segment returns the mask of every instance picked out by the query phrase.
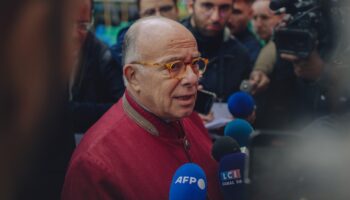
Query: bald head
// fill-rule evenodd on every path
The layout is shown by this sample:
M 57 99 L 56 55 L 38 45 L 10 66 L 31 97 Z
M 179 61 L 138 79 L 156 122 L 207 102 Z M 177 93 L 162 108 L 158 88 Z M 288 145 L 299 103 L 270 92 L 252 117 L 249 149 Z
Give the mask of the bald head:
M 142 18 L 132 25 L 126 34 L 124 44 L 123 58 L 124 64 L 127 64 L 135 61 L 144 60 L 150 60 L 161 56 L 169 48 L 175 46 L 182 41 L 190 38 L 195 43 L 195 39 L 189 30 L 179 23 L 173 20 L 161 17 L 149 17 L 145 18 Z

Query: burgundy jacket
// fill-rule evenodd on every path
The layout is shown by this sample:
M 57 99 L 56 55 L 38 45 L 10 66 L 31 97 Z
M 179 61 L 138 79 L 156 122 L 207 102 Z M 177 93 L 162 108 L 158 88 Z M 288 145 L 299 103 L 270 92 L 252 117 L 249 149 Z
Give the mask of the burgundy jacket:
M 126 92 L 123 98 L 116 104 L 87 132 L 73 155 L 66 177 L 62 196 L 63 200 L 106 200 L 110 199 L 145 200 L 157 200 L 168 199 L 172 177 L 178 167 L 185 163 L 190 162 L 196 163 L 204 169 L 208 182 L 208 196 L 210 200 L 222 199 L 219 186 L 217 163 L 211 157 L 211 151 L 212 143 L 206 130 L 197 114 L 193 113 L 188 117 L 178 121 L 167 123 L 145 110 L 134 101 Z

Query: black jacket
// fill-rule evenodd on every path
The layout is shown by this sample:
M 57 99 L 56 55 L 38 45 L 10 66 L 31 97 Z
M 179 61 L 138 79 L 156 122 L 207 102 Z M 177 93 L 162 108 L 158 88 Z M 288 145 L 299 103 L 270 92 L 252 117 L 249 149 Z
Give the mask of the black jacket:
M 190 17 L 182 21 L 182 24 L 190 30 L 197 40 L 198 48 L 202 57 L 209 59 L 209 63 L 206 71 L 201 79 L 201 83 L 205 89 L 213 92 L 217 94 L 219 100 L 226 101 L 231 94 L 239 90 L 240 83 L 249 76 L 251 70 L 252 64 L 250 61 L 249 56 L 245 47 L 227 33 L 224 30 L 221 35 L 217 37 L 206 37 L 202 35 L 194 28 L 192 26 L 190 22 Z
M 110 51 L 106 45 L 105 45 L 95 37 L 93 33 L 89 33 L 83 46 L 80 65 L 72 89 L 72 97 L 70 105 L 71 111 L 73 130 L 76 132 L 84 132 L 100 118 L 110 107 L 114 103 L 122 96 L 125 89 L 122 74 L 122 66 L 113 59 Z
M 235 36 L 239 42 L 241 42 L 247 49 L 252 63 L 254 64 L 258 56 L 261 49 L 261 46 L 259 42 L 253 33 L 247 28 L 242 32 L 240 33 L 235 35 Z

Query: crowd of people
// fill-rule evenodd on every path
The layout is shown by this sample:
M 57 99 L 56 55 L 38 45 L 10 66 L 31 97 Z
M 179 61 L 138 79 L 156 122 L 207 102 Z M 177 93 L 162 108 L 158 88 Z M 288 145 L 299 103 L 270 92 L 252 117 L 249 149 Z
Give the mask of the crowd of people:
M 249 93 L 249 112 L 243 118 L 252 129 L 267 130 L 301 130 L 313 122 L 320 126 L 331 119 L 336 121 L 335 126 L 347 127 L 350 92 L 348 81 L 348 45 L 339 49 L 339 44 L 328 37 L 321 39 L 334 45 L 323 46 L 319 40 L 309 56 L 301 58 L 294 54 L 280 53 L 274 40 L 274 31 L 287 24 L 288 12 L 270 10 L 270 0 L 191 0 L 187 2 L 189 16 L 180 20 L 176 0 L 136 0 L 140 19 L 116 34 L 116 44 L 109 48 L 96 37 L 93 31 L 93 0 L 74 0 L 26 1 L 11 1 L 0 9 L 7 19 L 0 19 L 0 27 L 7 27 L 0 33 L 3 43 L 0 52 L 3 67 L 0 80 L 0 138 L 1 153 L 0 176 L 0 199 L 168 199 L 172 176 L 181 165 L 190 162 L 201 166 L 207 177 L 207 199 L 224 199 L 219 183 L 218 162 L 212 158 L 211 150 L 214 140 L 224 132 L 218 128 L 215 138 L 204 126 L 216 119 L 213 113 L 198 113 L 194 110 L 198 90 L 208 91 L 215 94 L 214 102 L 231 104 L 232 94 L 238 94 L 242 90 L 242 83 L 246 84 L 245 93 Z M 79 144 L 74 137 L 77 132 L 84 135 Z M 342 31 L 346 32 L 346 22 L 339 20 Z M 234 111 L 241 112 L 240 105 Z M 226 109 L 233 113 L 231 106 Z

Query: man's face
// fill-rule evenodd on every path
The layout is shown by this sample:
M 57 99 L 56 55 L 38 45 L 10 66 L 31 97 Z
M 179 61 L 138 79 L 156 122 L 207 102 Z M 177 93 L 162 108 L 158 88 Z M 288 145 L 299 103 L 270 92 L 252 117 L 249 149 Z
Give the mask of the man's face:
M 272 10 L 270 10 L 269 5 L 270 1 L 258 1 L 254 3 L 252 7 L 253 11 L 253 24 L 255 31 L 260 38 L 264 40 L 268 40 L 272 37 L 274 27 L 280 22 L 281 18 L 281 17 L 274 14 Z
M 251 4 L 244 2 L 244 0 L 242 1 L 235 1 L 233 4 L 233 9 L 232 14 L 229 19 L 228 22 L 228 27 L 230 28 L 231 34 L 236 35 L 234 34 L 238 34 L 244 31 L 247 27 L 247 25 L 249 21 L 252 17 L 252 13 Z
M 179 19 L 178 18 L 178 10 L 176 5 L 175 5 L 173 0 L 141 0 L 140 3 L 140 9 L 139 14 L 142 19 L 142 17 L 153 16 L 160 16 L 175 20 Z
M 199 76 L 193 72 L 191 66 L 186 64 L 186 70 L 181 77 L 176 78 L 170 76 L 169 71 L 164 66 L 148 65 L 142 65 L 142 72 L 138 74 L 139 84 L 139 102 L 147 108 L 153 113 L 163 119 L 174 120 L 185 117 L 191 114 L 194 108 L 198 84 Z M 167 34 L 156 36 L 153 38 L 157 38 L 157 44 L 155 47 L 153 43 L 147 42 L 140 44 L 138 49 L 142 49 L 142 58 L 144 62 L 151 63 L 156 63 L 163 64 L 178 60 L 184 61 L 186 63 L 191 63 L 192 59 L 199 57 L 199 53 L 197 49 L 197 45 L 195 40 L 191 33 L 184 29 L 180 31 L 173 31 L 167 32 Z
M 217 36 L 221 32 L 222 32 L 226 24 L 226 23 L 232 12 L 232 0 L 196 0 L 190 5 L 190 9 L 193 13 L 191 21 L 192 25 L 196 27 L 199 32 L 205 36 Z
M 74 27 L 74 38 L 76 47 L 76 51 L 79 51 L 84 43 L 86 39 L 88 32 L 87 25 L 91 23 L 92 22 L 91 9 L 91 5 L 92 7 L 90 0 L 79 0 L 77 4 L 77 11 L 76 15 L 74 19 L 75 26 Z

